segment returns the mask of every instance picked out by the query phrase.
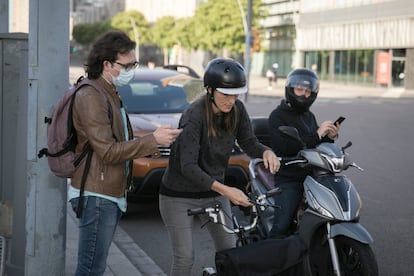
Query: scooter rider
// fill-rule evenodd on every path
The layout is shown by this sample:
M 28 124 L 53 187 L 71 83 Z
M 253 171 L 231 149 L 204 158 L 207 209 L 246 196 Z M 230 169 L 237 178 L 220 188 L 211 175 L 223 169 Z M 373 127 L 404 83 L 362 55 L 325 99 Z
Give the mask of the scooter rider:
M 296 128 L 301 138 L 308 148 L 312 148 L 323 142 L 333 142 L 338 134 L 339 128 L 339 124 L 335 125 L 332 121 L 323 121 L 319 127 L 316 118 L 309 109 L 317 97 L 319 89 L 319 80 L 317 76 L 313 71 L 301 68 L 293 70 L 288 74 L 285 89 L 285 98 L 281 102 L 271 113 L 269 117 L 269 132 L 271 139 L 273 149 L 277 156 L 285 156 L 283 157 L 295 156 L 304 147 L 300 142 L 285 136 L 277 129 L 281 126 L 290 126 Z M 279 171 L 275 176 L 275 184 L 282 189 L 282 193 L 275 197 L 275 204 L 281 206 L 281 208 L 275 208 L 274 220 L 272 228 L 268 235 L 269 238 L 283 238 L 289 235 L 289 229 L 295 215 L 296 209 L 303 196 L 303 181 L 310 172 L 305 168 L 294 165 L 282 166 Z

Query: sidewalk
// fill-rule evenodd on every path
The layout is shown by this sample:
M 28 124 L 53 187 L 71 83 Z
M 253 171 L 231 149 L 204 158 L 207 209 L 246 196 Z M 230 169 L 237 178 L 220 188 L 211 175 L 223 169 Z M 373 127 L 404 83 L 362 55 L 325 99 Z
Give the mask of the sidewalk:
M 158 266 L 129 236 L 121 227 L 117 227 L 114 240 L 110 249 L 105 276 L 162 276 L 166 275 Z M 392 89 L 367 86 L 348 85 L 344 84 L 321 81 L 320 90 L 318 97 L 323 98 L 340 98 L 344 99 L 363 98 L 414 98 L 414 90 L 405 90 L 401 88 L 392 88 Z M 67 216 L 67 230 L 66 253 L 66 267 L 65 276 L 74 275 L 77 262 L 77 249 L 78 235 L 77 220 L 73 212 L 68 207 Z M 285 79 L 279 78 L 276 84 L 270 89 L 268 89 L 268 82 L 265 77 L 257 76 L 250 76 L 249 95 L 273 97 L 284 97 L 284 91 Z M 71 76 L 72 79 L 82 74 L 82 67 L 75 68 L 71 67 Z
M 366 86 L 351 84 L 338 83 L 321 80 L 320 83 L 320 90 L 317 98 L 346 98 L 350 99 L 354 98 L 414 98 L 414 90 L 406 90 L 403 88 L 387 88 L 371 86 Z M 268 88 L 268 81 L 265 77 L 259 76 L 250 76 L 249 94 L 254 95 L 267 96 L 284 97 L 285 90 L 284 87 L 286 79 L 282 78 L 278 78 L 277 83 L 273 83 L 271 89 Z
M 118 226 L 115 235 L 114 240 L 110 248 L 109 255 L 107 261 L 107 268 L 104 275 L 109 276 L 167 276 L 142 249 L 138 246 L 122 228 Z M 67 218 L 66 254 L 66 263 L 65 276 L 70 276 L 74 275 L 76 269 L 77 261 L 78 235 L 77 220 L 74 213 L 70 208 L 68 203 Z

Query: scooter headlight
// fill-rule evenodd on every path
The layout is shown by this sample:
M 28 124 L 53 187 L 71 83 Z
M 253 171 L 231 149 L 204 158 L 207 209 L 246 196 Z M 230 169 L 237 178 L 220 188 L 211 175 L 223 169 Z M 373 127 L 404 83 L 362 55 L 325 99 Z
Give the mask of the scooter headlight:
M 331 213 L 320 205 L 314 195 L 309 190 L 308 199 L 308 204 L 318 212 L 324 216 L 329 218 L 333 219 L 334 217 Z
M 324 157 L 329 166 L 330 170 L 335 173 L 339 173 L 339 172 L 343 171 L 344 165 L 344 157 L 332 157 L 328 155 L 324 154 L 319 154 L 323 157 Z

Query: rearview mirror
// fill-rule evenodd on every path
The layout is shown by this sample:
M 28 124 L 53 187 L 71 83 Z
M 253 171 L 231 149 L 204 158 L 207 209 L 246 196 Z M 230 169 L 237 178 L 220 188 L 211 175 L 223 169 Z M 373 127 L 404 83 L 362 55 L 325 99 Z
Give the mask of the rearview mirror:
M 281 126 L 277 128 L 279 129 L 278 130 L 282 132 L 282 134 L 283 134 L 298 141 L 302 144 L 305 149 L 306 147 L 306 146 L 304 142 L 302 140 L 299 134 L 297 129 L 295 127 L 285 126 Z

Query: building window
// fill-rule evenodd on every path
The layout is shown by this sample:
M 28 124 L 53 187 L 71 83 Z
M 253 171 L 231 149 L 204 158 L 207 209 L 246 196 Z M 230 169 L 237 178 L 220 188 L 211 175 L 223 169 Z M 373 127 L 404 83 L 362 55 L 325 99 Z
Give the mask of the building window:
M 335 81 L 374 84 L 374 50 L 349 50 L 347 51 L 335 51 L 334 73 L 333 78 Z
M 329 51 L 317 51 L 313 52 L 305 52 L 305 67 L 314 71 L 318 74 L 319 79 L 324 80 L 328 79 L 329 75 Z

